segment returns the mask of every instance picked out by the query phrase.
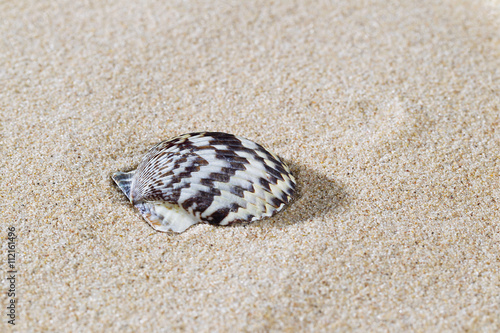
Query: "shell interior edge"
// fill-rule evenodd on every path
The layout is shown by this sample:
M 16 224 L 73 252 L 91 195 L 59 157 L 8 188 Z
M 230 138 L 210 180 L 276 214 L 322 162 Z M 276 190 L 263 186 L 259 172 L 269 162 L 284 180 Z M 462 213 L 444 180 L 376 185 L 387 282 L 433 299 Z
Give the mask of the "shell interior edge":
M 152 227 L 157 231 L 166 232 L 172 231 L 180 234 L 191 226 L 201 222 L 177 205 L 165 203 L 146 202 L 142 202 L 135 205 L 138 209 L 142 216 L 148 223 Z

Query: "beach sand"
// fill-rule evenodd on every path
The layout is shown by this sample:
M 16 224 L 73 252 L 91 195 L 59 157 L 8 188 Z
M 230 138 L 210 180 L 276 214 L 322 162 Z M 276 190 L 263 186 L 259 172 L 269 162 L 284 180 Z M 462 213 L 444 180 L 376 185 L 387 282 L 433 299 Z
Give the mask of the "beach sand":
M 244 332 L 420 331 L 425 332 L 500 331 L 500 3 L 496 1 L 252 1 L 21 1 L 0 3 L 0 173 L 2 282 L 0 331 L 11 329 L 21 332 Z M 179 134 L 206 130 L 228 132 L 259 142 L 290 163 L 300 185 L 300 196 L 282 214 L 247 226 L 223 227 L 196 225 L 180 235 L 154 232 L 110 179 L 112 172 L 133 169 L 152 145 Z M 8 325 L 7 228 L 15 228 L 16 326 Z

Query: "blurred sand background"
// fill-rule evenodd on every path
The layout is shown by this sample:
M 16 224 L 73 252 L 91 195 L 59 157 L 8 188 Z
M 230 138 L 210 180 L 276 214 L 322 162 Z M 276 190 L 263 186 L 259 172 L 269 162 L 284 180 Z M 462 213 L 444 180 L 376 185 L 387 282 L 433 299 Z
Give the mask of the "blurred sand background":
M 256 332 L 411 331 L 428 332 L 499 331 L 500 327 L 500 5 L 499 1 L 283 1 L 48 1 L 23 0 L 0 2 L 0 185 L 2 266 L 1 307 L 7 306 L 6 255 L 7 227 L 15 225 L 17 236 L 17 332 L 150 332 L 154 331 L 221 332 L 247 331 Z M 267 146 L 291 164 L 301 186 L 301 197 L 281 215 L 252 225 L 226 228 L 198 225 L 179 235 L 157 233 L 145 223 L 109 178 L 114 171 L 132 169 L 151 145 L 179 134 L 201 130 L 223 131 L 246 137 Z M 0 331 L 11 329 L 3 309 Z

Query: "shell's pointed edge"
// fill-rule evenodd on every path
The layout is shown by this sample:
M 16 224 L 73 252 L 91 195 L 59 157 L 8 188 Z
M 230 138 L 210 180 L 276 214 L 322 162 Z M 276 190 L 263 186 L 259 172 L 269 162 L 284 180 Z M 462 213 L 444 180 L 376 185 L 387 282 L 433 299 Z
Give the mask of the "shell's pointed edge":
M 125 172 L 117 172 L 112 175 L 112 178 L 114 181 L 123 192 L 130 201 L 130 191 L 132 180 L 133 177 L 136 171 L 134 169 L 133 171 Z

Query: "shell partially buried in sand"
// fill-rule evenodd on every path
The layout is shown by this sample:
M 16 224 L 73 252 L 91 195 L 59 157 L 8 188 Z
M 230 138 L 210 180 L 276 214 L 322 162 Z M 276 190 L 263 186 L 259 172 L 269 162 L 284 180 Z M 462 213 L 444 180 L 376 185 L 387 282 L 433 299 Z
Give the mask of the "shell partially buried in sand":
M 273 215 L 283 209 L 291 200 L 295 192 L 296 182 L 288 166 L 274 154 L 255 142 L 229 134 L 217 132 L 201 132 L 181 135 L 172 139 L 162 142 L 152 148 L 144 157 L 136 170 L 128 172 L 116 172 L 112 178 L 149 224 L 158 231 L 166 231 L 183 232 L 192 225 L 203 222 L 215 225 L 227 225 L 239 222 L 251 222 Z

